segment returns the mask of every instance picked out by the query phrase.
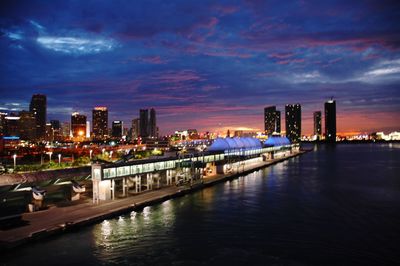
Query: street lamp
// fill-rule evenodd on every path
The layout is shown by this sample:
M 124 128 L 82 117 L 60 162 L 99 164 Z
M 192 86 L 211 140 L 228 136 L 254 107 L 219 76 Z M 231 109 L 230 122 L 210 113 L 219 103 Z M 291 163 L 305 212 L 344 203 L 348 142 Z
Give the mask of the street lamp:
M 61 154 L 58 154 L 59 167 L 61 164 Z
M 92 159 L 92 156 L 93 150 L 90 150 L 90 159 Z
M 114 151 L 110 151 L 110 155 L 109 157 L 111 160 L 113 152 Z
M 49 153 L 49 163 L 51 163 L 51 159 L 52 155 L 53 152 L 49 152 L 48 155 Z
M 103 148 L 102 151 L 102 156 L 104 156 L 105 150 L 105 148 Z
M 15 154 L 13 155 L 14 163 L 14 170 L 16 167 L 16 161 L 17 155 Z

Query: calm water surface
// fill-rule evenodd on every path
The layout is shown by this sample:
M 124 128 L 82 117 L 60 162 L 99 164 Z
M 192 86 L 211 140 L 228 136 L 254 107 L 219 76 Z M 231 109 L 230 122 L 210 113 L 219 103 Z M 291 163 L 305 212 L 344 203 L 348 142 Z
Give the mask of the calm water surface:
M 158 205 L 144 208 L 142 212 L 135 212 L 41 242 L 20 249 L 0 258 L 1 265 L 41 265 L 54 264 L 58 265 L 87 264 L 105 265 L 114 264 L 145 265 L 354 265 L 400 265 L 400 144 L 340 144 L 335 147 L 315 146 L 315 151 L 305 155 L 186 196 L 168 201 Z

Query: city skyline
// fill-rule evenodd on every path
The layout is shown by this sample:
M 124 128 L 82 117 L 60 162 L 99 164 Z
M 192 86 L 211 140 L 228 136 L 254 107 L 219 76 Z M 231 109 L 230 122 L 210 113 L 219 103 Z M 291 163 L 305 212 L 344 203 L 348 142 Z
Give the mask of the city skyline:
M 394 2 L 378 3 L 309 3 L 299 2 L 283 3 L 239 1 L 213 3 L 189 1 L 170 3 L 144 1 L 132 6 L 107 2 L 79 3 L 63 1 L 45 2 L 2 2 L 1 15 L 0 40 L 2 63 L 1 72 L 0 109 L 14 111 L 29 110 L 30 95 L 47 94 L 47 120 L 69 121 L 72 113 L 76 111 L 90 117 L 94 106 L 106 106 L 109 111 L 109 121 L 120 120 L 129 126 L 140 109 L 156 108 L 161 136 L 179 129 L 195 128 L 201 131 L 221 131 L 243 129 L 263 131 L 263 110 L 265 106 L 275 106 L 281 111 L 287 103 L 300 103 L 302 107 L 302 134 L 313 134 L 313 114 L 315 110 L 323 110 L 324 102 L 333 96 L 336 101 L 337 133 L 387 131 L 399 130 L 400 97 L 398 87 L 400 79 L 400 58 L 398 40 L 399 25 Z

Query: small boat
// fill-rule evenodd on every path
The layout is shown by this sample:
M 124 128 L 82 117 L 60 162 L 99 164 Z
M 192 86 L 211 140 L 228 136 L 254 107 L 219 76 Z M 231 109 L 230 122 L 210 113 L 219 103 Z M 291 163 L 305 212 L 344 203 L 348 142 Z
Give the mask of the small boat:
M 73 191 L 76 193 L 81 193 L 85 192 L 85 186 L 81 185 L 77 182 L 73 180 L 71 180 Z
M 46 193 L 46 190 L 41 189 L 35 186 L 33 187 L 32 188 L 32 194 L 34 199 L 37 200 L 41 200 L 39 201 L 43 200 Z

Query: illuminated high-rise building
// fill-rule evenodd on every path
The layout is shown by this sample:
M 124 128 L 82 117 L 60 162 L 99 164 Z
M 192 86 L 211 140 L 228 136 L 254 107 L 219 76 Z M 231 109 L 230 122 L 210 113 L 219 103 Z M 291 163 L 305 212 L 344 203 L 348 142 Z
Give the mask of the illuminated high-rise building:
M 72 137 L 75 138 L 84 139 L 86 136 L 86 116 L 84 115 L 79 114 L 78 112 L 73 112 L 71 118 L 71 129 Z
M 280 134 L 281 132 L 281 111 L 279 111 L 277 110 L 275 114 L 275 132 Z
M 148 109 L 140 109 L 140 137 L 145 138 L 147 138 L 149 135 L 149 118 Z
M 138 118 L 136 118 L 132 120 L 132 126 L 131 130 L 132 136 L 131 135 L 132 140 L 133 140 L 137 139 L 140 135 L 140 119 Z
M 322 131 L 321 114 L 321 111 L 317 111 L 313 113 L 314 123 L 314 135 L 317 137 L 318 141 L 321 137 Z
M 280 133 L 281 131 L 281 116 L 280 111 L 277 111 L 275 106 L 264 107 L 264 120 L 265 130 L 265 134 L 270 135 L 274 133 Z
M 30 112 L 35 116 L 36 122 L 36 138 L 39 139 L 44 139 L 46 134 L 46 128 L 47 104 L 47 100 L 46 95 L 40 94 L 35 94 L 34 96 L 33 94 L 30 104 Z
M 156 116 L 156 112 L 154 108 L 151 108 L 150 110 L 149 127 L 149 136 L 154 138 L 158 137 L 157 134 Z
M 4 135 L 9 136 L 18 136 L 19 138 L 20 132 L 20 116 L 14 113 L 10 113 L 9 115 L 5 116 L 5 130 Z
M 336 104 L 335 100 L 332 99 L 325 102 L 324 108 L 325 106 L 325 140 L 328 142 L 332 142 L 330 143 L 336 142 Z
M 286 135 L 289 139 L 290 141 L 295 142 L 299 142 L 301 138 L 301 105 L 299 104 L 287 104 L 285 107 L 285 117 L 286 131 Z
M 112 122 L 112 137 L 114 138 L 118 138 L 118 139 L 122 138 L 123 132 L 123 122 L 119 120 L 117 120 Z
M 32 113 L 28 111 L 21 111 L 19 114 L 20 117 L 19 122 L 19 135 L 21 139 L 26 140 L 32 140 L 36 139 L 36 119 L 33 113 Z
M 54 140 L 57 141 L 61 141 L 62 139 L 61 127 L 60 122 L 59 120 L 50 120 L 50 123 L 53 130 L 54 136 Z
M 108 137 L 108 111 L 107 107 L 95 107 L 92 111 L 92 123 L 93 135 L 94 139 L 104 139 Z

